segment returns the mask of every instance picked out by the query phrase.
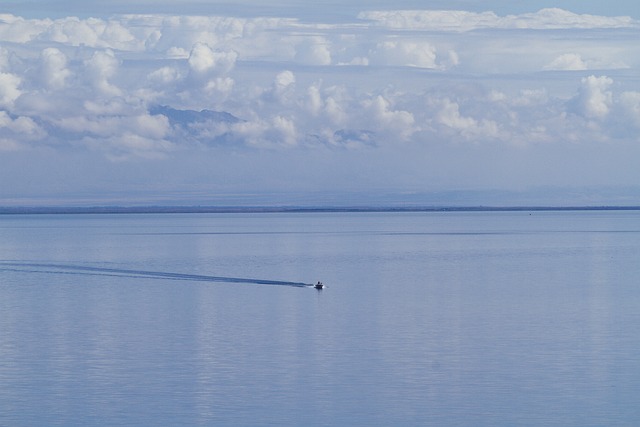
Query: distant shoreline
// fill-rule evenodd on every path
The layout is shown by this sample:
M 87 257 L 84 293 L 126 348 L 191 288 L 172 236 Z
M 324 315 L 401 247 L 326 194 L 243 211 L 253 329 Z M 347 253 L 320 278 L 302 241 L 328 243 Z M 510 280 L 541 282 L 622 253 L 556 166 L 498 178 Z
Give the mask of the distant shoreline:
M 160 214 L 205 213 L 357 213 L 410 212 L 508 212 L 531 211 L 633 211 L 640 210 L 640 206 L 439 206 L 360 206 L 348 207 L 332 206 L 328 207 L 298 206 L 225 206 L 220 207 L 212 206 L 104 206 L 76 207 L 55 206 L 51 207 L 0 207 L 0 215 L 41 214 Z

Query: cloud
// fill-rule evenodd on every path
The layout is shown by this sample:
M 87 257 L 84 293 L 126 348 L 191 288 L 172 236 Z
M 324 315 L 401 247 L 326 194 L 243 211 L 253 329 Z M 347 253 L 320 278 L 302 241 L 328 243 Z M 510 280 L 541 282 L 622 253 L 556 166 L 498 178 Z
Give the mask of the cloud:
M 94 18 L 89 18 L 84 20 L 76 17 L 69 17 L 51 22 L 38 36 L 41 39 L 53 42 L 75 46 L 87 46 L 95 48 L 124 50 L 131 51 L 138 51 L 143 50 L 144 46 L 143 41 L 139 39 L 128 29 L 120 22 L 113 20 L 105 20 Z
M 289 70 L 284 70 L 276 75 L 271 88 L 265 92 L 264 100 L 271 101 L 279 103 L 283 105 L 291 102 L 291 101 L 295 96 L 295 86 L 296 78 L 294 73 Z
M 165 87 L 176 82 L 182 78 L 179 70 L 173 67 L 165 66 L 149 73 L 147 79 L 151 84 L 160 88 Z
M 105 96 L 118 96 L 122 93 L 120 89 L 110 81 L 116 74 L 120 65 L 120 60 L 116 58 L 115 53 L 109 49 L 104 51 L 96 51 L 89 60 L 84 61 L 84 74 L 94 89 L 99 93 Z
M 427 42 L 421 41 L 395 40 L 388 40 L 377 44 L 370 54 L 371 63 L 377 64 L 392 65 L 426 68 L 437 68 L 436 59 L 436 51 L 434 47 Z
M 307 90 L 308 97 L 307 100 L 306 105 L 308 109 L 313 116 L 319 115 L 323 109 L 325 104 L 321 94 L 319 85 L 314 84 L 310 86 Z
M 15 101 L 20 96 L 22 92 L 19 88 L 22 81 L 19 77 L 13 74 L 7 73 L 0 73 L 0 108 L 5 108 L 10 109 Z
M 10 52 L 5 48 L 1 46 L 0 47 L 0 72 L 9 71 L 9 58 Z
M 286 145 L 292 146 L 297 144 L 297 134 L 295 125 L 294 121 L 289 118 L 284 117 L 280 116 L 273 117 L 273 129 L 277 132 L 276 140 L 279 140 Z
M 52 21 L 47 19 L 43 20 L 29 20 L 8 14 L 0 14 L 0 41 L 16 43 L 26 43 L 35 39 L 52 24 Z
M 414 126 L 415 121 L 414 116 L 411 112 L 403 110 L 393 110 L 390 101 L 381 95 L 379 95 L 371 99 L 364 100 L 362 104 L 366 113 L 371 116 L 372 120 L 368 125 L 372 128 L 385 133 L 390 132 L 397 135 L 400 139 L 406 139 L 415 131 Z
M 208 81 L 204 87 L 204 93 L 210 96 L 218 96 L 219 98 L 226 99 L 229 95 L 233 89 L 235 82 L 232 78 L 228 77 L 216 77 Z
M 249 147 L 265 149 L 274 149 L 289 148 L 297 146 L 300 142 L 300 138 L 293 118 L 280 115 L 276 115 L 268 118 L 261 118 L 251 121 L 243 121 L 230 125 L 230 139 L 239 139 Z
M 492 12 L 485 12 L 479 13 L 466 11 L 444 10 L 409 10 L 387 11 L 373 11 L 363 12 L 358 15 L 359 19 L 372 21 L 377 25 L 386 28 L 437 31 L 470 31 L 482 29 L 535 29 L 539 30 L 550 29 L 638 28 L 639 23 L 629 17 L 608 17 L 583 14 L 577 14 L 557 8 L 546 8 L 534 13 L 528 13 L 517 15 L 499 16 Z
M 498 125 L 494 120 L 484 119 L 479 120 L 472 117 L 464 116 L 460 113 L 458 103 L 454 102 L 447 98 L 440 100 L 440 108 L 435 118 L 436 122 L 456 132 L 463 137 L 467 139 L 472 139 L 478 141 L 485 139 L 493 139 L 499 137 L 499 129 Z
M 590 119 L 603 119 L 609 114 L 613 100 L 613 94 L 609 89 L 613 82 L 611 78 L 604 76 L 597 77 L 592 75 L 582 79 L 578 94 L 572 101 L 575 106 L 578 113 Z
M 33 120 L 27 117 L 23 117 L 11 118 L 5 111 L 0 111 L 0 129 L 11 132 L 17 136 L 26 136 L 30 138 L 38 138 L 41 134 L 41 129 Z
M 39 126 L 38 138 L 24 136 L 27 142 L 94 150 L 112 158 L 153 157 L 152 151 L 164 157 L 182 150 L 204 150 L 214 147 L 232 147 L 237 150 L 268 149 L 298 150 L 339 147 L 343 149 L 381 149 L 386 145 L 462 140 L 527 145 L 552 141 L 575 141 L 585 137 L 600 141 L 620 138 L 621 121 L 637 122 L 634 80 L 617 71 L 625 67 L 633 71 L 639 67 L 638 22 L 630 18 L 581 15 L 557 9 L 544 9 L 535 13 L 501 16 L 493 12 L 441 11 L 394 11 L 362 12 L 354 22 L 311 22 L 288 18 L 247 18 L 210 16 L 121 15 L 108 18 L 73 18 L 28 20 L 10 15 L 0 16 L 0 101 L 0 107 L 13 121 L 21 117 Z M 215 119 L 178 123 L 174 113 L 156 113 L 160 104 L 177 111 L 214 112 L 236 116 L 236 122 Z M 580 72 L 606 67 L 609 77 L 590 76 Z M 3 139 L 21 138 L 7 127 Z M 585 120 L 598 124 L 598 129 L 584 127 Z M 539 80 L 539 70 L 549 71 Z
M 55 123 L 60 129 L 65 131 L 70 135 L 75 135 L 75 143 L 105 154 L 109 159 L 122 161 L 137 157 L 148 158 L 162 158 L 169 152 L 175 149 L 175 145 L 167 139 L 170 129 L 167 117 L 160 115 L 150 115 L 146 113 L 140 113 L 136 115 L 121 116 L 117 115 L 98 115 L 87 117 L 72 117 L 61 119 Z
M 331 53 L 328 40 L 322 37 L 316 36 L 311 37 L 305 37 L 296 47 L 295 60 L 306 65 L 314 65 L 319 66 L 330 65 L 332 61 Z
M 283 91 L 290 87 L 295 83 L 295 77 L 294 73 L 289 70 L 281 71 L 276 77 L 275 82 L 275 89 L 279 92 Z
M 595 59 L 597 58 L 592 58 L 584 60 L 580 54 L 574 53 L 570 53 L 566 54 L 563 54 L 557 57 L 550 63 L 544 66 L 544 70 L 571 71 L 577 71 L 599 69 L 626 69 L 631 67 L 622 60 L 614 60 L 612 61 L 605 58 Z
M 12 117 L 4 111 L 0 111 L 0 151 L 16 151 L 27 147 L 31 142 L 41 140 L 46 134 L 40 126 L 31 118 L 22 116 L 18 117 Z
M 327 14 L 306 19 L 280 17 L 186 16 L 155 13 L 94 18 L 27 19 L 0 14 L 0 173 L 4 187 L 21 194 L 27 188 L 68 189 L 130 189 L 134 182 L 142 188 L 212 193 L 295 189 L 374 191 L 384 187 L 419 191 L 429 188 L 464 188 L 593 183 L 638 184 L 640 177 L 633 162 L 640 154 L 640 90 L 636 76 L 640 67 L 640 25 L 632 18 L 583 15 L 556 9 L 510 15 L 488 12 L 415 10 L 364 12 L 357 18 Z
M 549 70 L 563 70 L 570 71 L 587 70 L 588 66 L 586 62 L 582 60 L 581 55 L 573 53 L 564 54 L 554 59 L 551 63 L 544 67 L 544 69 Z
M 188 64 L 191 70 L 197 75 L 218 75 L 227 73 L 232 70 L 236 62 L 238 55 L 235 51 L 229 50 L 225 51 L 212 49 L 207 44 L 199 42 L 194 45 L 188 59 Z
M 632 91 L 627 92 L 623 92 L 620 96 L 619 102 L 623 113 L 623 117 L 627 118 L 630 124 L 636 128 L 640 128 L 640 92 Z
M 67 83 L 67 79 L 71 76 L 71 72 L 67 67 L 67 56 L 57 48 L 45 48 L 41 54 L 41 66 L 40 71 L 44 88 L 51 90 L 59 90 L 64 89 Z

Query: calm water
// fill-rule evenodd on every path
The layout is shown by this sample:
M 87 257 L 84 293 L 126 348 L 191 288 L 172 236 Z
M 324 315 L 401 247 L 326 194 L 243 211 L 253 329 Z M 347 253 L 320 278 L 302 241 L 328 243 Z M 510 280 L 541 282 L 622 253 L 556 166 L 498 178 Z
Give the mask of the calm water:
M 361 213 L 206 215 L 116 215 L 0 216 L 0 426 L 132 425 L 335 426 L 339 425 L 468 426 L 558 425 L 569 426 L 637 426 L 640 419 L 640 212 L 403 213 Z M 299 285 L 319 280 L 329 286 L 322 291 Z

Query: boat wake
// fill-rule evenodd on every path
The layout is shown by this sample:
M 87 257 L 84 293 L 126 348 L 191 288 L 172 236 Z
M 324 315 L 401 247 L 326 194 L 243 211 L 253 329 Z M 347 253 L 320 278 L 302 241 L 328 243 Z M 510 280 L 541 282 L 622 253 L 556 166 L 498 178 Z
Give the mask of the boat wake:
M 9 271 L 52 274 L 66 274 L 91 275 L 121 277 L 174 280 L 206 282 L 239 283 L 249 284 L 270 285 L 298 287 L 314 287 L 314 284 L 300 282 L 247 278 L 229 277 L 153 271 L 113 268 L 79 265 L 49 263 L 0 261 L 0 271 Z

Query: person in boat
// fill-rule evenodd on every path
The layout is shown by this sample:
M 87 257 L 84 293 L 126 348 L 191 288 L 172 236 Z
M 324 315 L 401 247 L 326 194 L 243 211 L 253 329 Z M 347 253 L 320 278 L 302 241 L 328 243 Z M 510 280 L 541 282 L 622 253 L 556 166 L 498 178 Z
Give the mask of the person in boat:
M 318 281 L 316 285 L 314 287 L 317 289 L 322 289 L 324 286 L 322 282 Z

